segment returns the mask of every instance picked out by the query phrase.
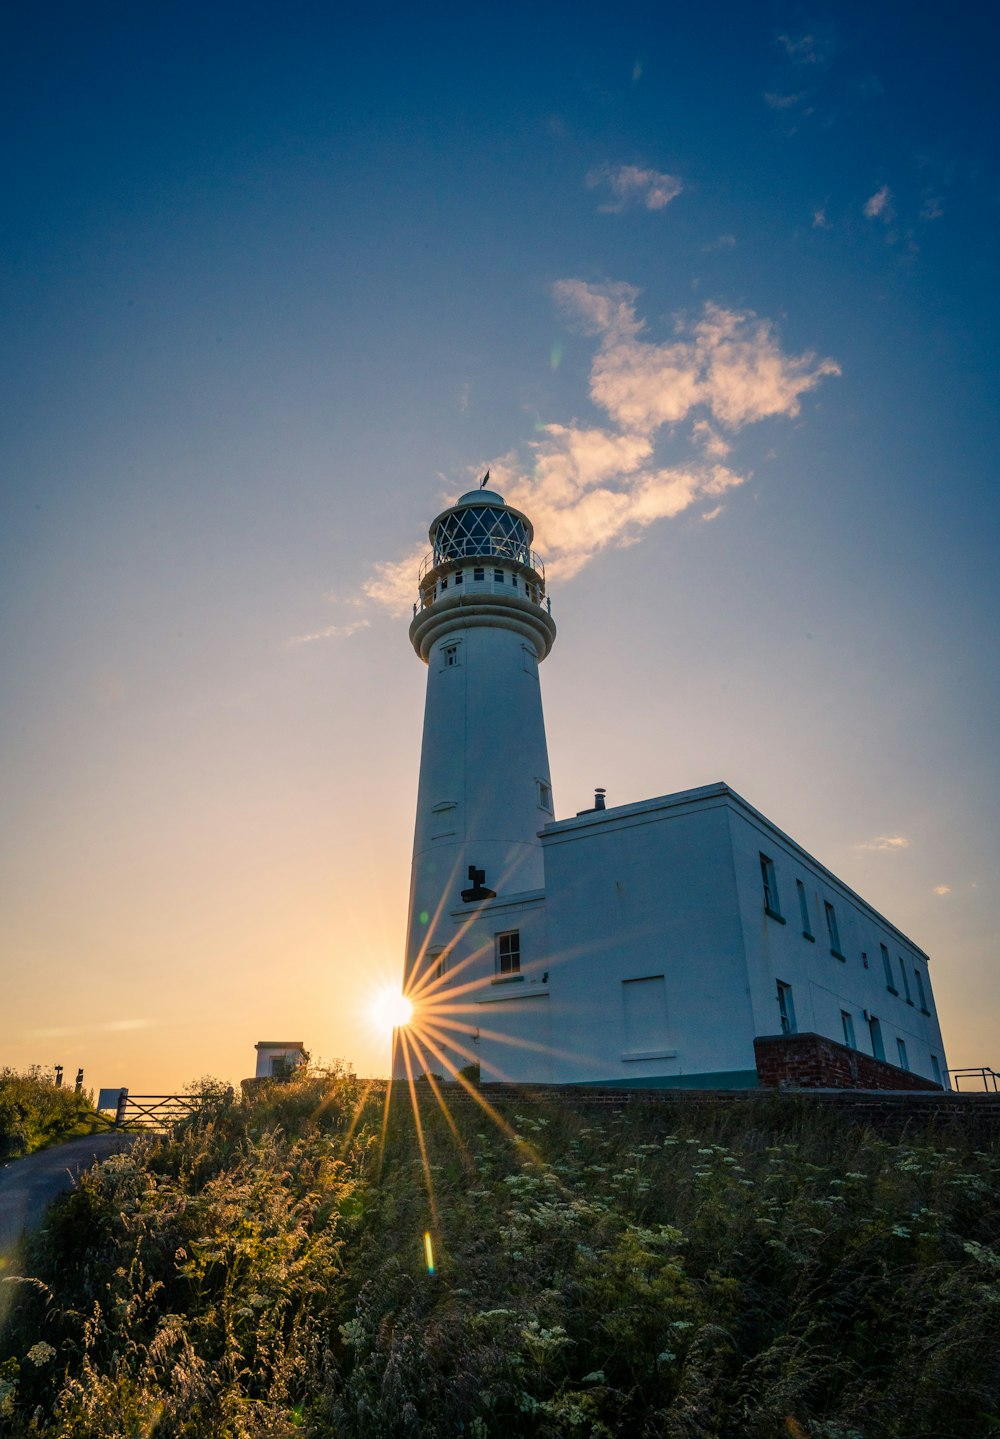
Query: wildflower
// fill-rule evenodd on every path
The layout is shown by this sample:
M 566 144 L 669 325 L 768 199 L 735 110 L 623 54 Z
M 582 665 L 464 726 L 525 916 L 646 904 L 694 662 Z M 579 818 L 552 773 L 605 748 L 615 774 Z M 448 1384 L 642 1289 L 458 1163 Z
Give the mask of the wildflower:
M 44 1341 L 39 1341 L 29 1349 L 26 1358 L 36 1366 L 40 1367 L 49 1362 L 56 1354 L 55 1348 Z

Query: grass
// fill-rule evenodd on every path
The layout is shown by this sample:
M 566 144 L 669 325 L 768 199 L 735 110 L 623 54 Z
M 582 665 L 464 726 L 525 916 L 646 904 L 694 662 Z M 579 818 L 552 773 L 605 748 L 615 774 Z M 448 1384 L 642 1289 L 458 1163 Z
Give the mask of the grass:
M 35 1073 L 20 1073 L 7 1068 L 0 1070 L 0 1160 L 19 1157 L 72 1137 L 89 1134 L 103 1127 L 94 1109 L 90 1095 L 61 1087 Z
M 420 1084 L 420 1125 L 398 1085 L 383 1131 L 383 1090 L 338 1073 L 265 1088 L 243 1105 L 220 1100 L 167 1141 L 145 1139 L 93 1172 L 55 1211 L 30 1256 L 30 1273 L 0 1340 L 0 1434 L 68 1439 L 155 1435 L 157 1439 L 364 1439 L 529 1436 L 757 1439 L 979 1439 L 999 1434 L 1000 1150 L 955 1130 L 882 1138 L 806 1101 L 779 1097 L 705 1111 L 681 1104 L 610 1111 L 587 1102 L 518 1101 L 499 1127 L 468 1097 L 442 1116 L 429 1086 Z M 434 1273 L 426 1266 L 425 1232 L 432 1238 Z

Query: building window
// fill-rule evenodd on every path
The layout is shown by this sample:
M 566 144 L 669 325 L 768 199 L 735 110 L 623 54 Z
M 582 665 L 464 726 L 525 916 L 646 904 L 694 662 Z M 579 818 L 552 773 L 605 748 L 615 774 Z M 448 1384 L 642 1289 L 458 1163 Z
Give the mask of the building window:
M 494 569 L 493 576 L 494 574 L 494 582 L 498 584 L 504 583 L 505 577 L 504 571 L 501 569 Z
M 441 578 L 440 582 L 440 586 L 441 592 L 448 588 L 449 581 L 447 576 Z
M 880 1023 L 878 1018 L 871 1016 L 868 1022 L 873 1056 L 878 1060 L 885 1062 L 885 1052 Z
M 796 880 L 796 883 L 803 937 L 810 941 L 815 943 L 815 937 L 811 930 L 811 926 L 808 905 L 808 899 L 804 883 L 800 880 Z
M 444 646 L 442 653 L 443 659 L 443 667 L 454 667 L 459 664 L 458 649 L 457 645 Z
M 833 904 L 825 901 L 825 912 L 831 952 L 836 958 L 844 960 L 844 956 L 841 950 L 839 931 L 835 910 Z
M 459 570 L 454 574 L 454 582 L 456 586 L 464 582 L 464 571 Z
M 894 995 L 898 993 L 895 987 L 889 952 L 885 944 L 880 944 L 880 949 L 885 975 L 887 990 Z
M 863 951 L 862 950 L 861 957 L 864 970 L 869 968 L 869 963 L 868 956 L 867 952 Z
M 841 1011 L 842 1026 L 845 1045 L 851 1049 L 857 1049 L 853 1018 L 850 1012 L 846 1011 Z
M 442 949 L 440 950 L 436 949 L 428 951 L 428 971 L 432 979 L 442 979 L 446 971 L 446 952 Z
M 533 645 L 522 645 L 522 666 L 524 671 L 529 674 L 537 677 L 538 673 L 538 655 Z
M 791 985 L 777 980 L 777 999 L 779 1012 L 781 1032 L 786 1035 L 796 1033 L 796 1024 Z
M 485 567 L 474 567 L 473 572 L 473 578 L 474 582 L 482 582 L 485 578 Z
M 538 806 L 549 813 L 553 812 L 551 788 L 547 781 L 540 779 L 536 781 L 538 792 Z
M 898 956 L 898 961 L 906 1002 L 911 1005 L 913 1004 L 905 962 L 902 956 Z
M 942 1076 L 939 1062 L 937 1056 L 932 1053 L 930 1056 L 934 1080 L 939 1086 L 943 1088 Z
M 901 1038 L 897 1037 L 897 1046 L 899 1067 L 905 1071 L 909 1071 L 909 1065 L 905 1041 Z
M 513 575 L 511 579 L 512 588 L 517 592 L 518 586 L 518 580 L 516 575 Z
M 927 1016 L 930 1012 L 927 1004 L 926 993 L 920 969 L 915 967 L 914 972 L 921 1011 Z
M 498 974 L 503 975 L 520 973 L 520 947 L 519 930 L 496 934 L 496 969 Z
M 631 1057 L 664 1055 L 668 1032 L 668 1021 L 664 975 L 660 975 L 621 981 L 625 1055 Z
M 759 856 L 762 881 L 765 912 L 771 917 L 784 922 L 781 914 L 773 861 L 761 852 Z

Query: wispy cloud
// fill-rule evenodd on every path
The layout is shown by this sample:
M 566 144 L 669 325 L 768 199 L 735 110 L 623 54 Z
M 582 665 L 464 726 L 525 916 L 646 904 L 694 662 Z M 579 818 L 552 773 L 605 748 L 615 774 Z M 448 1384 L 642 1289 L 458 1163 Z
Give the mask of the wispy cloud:
M 868 841 L 858 843 L 855 847 L 861 850 L 875 852 L 897 852 L 909 848 L 911 843 L 909 839 L 901 835 L 889 836 L 882 835 Z
M 294 645 L 299 645 L 327 639 L 346 638 L 361 630 L 370 626 L 370 619 L 360 617 L 352 621 L 342 624 L 328 626 L 314 632 L 290 638 L 287 644 Z
M 635 543 L 652 524 L 705 504 L 704 519 L 715 519 L 722 511 L 721 497 L 748 478 L 727 463 L 733 437 L 742 427 L 768 418 L 797 416 L 803 396 L 840 369 L 836 363 L 810 352 L 796 355 L 783 351 L 773 323 L 750 312 L 706 304 L 697 315 L 676 320 L 672 339 L 661 344 L 646 337 L 646 322 L 637 313 L 638 290 L 625 283 L 592 284 L 569 278 L 554 285 L 555 300 L 572 325 L 597 340 L 589 381 L 590 398 L 607 419 L 604 423 L 543 423 L 526 445 L 490 462 L 492 484 L 515 506 L 530 513 L 551 574 L 567 579 L 604 549 Z M 368 599 L 399 613 L 413 602 L 417 569 L 427 546 L 421 546 L 399 561 L 379 563 L 363 588 Z M 662 434 L 688 453 L 665 464 L 656 447 Z
M 887 184 L 883 184 L 865 203 L 863 210 L 864 215 L 870 219 L 879 219 L 889 224 L 894 217 L 894 213 L 891 203 L 891 192 Z
M 735 235 L 728 233 L 720 235 L 713 240 L 708 242 L 701 247 L 703 253 L 714 253 L 734 249 L 737 245 L 737 240 Z
M 786 94 L 775 92 L 764 92 L 763 99 L 768 107 L 775 110 L 786 110 L 794 108 L 804 99 L 804 92 Z
M 934 887 L 932 892 L 936 895 L 941 896 L 946 896 L 952 892 L 952 887 L 947 884 L 941 884 Z
M 831 228 L 827 215 L 825 207 L 818 207 L 813 211 L 812 218 L 812 228 L 828 229 Z
M 683 186 L 679 178 L 652 169 L 629 165 L 617 166 L 603 166 L 592 170 L 586 178 L 589 188 L 608 187 L 612 197 L 598 207 L 603 213 L 620 213 L 628 208 L 638 206 L 654 211 L 663 209 L 682 192 Z
M 831 29 L 824 29 L 795 35 L 786 33 L 780 34 L 776 37 L 776 42 L 793 64 L 805 66 L 817 66 L 825 64 L 838 48 L 838 40 Z
M 920 212 L 920 219 L 927 221 L 932 221 L 941 217 L 944 212 L 943 205 L 940 197 L 933 195 L 928 195 L 924 200 Z

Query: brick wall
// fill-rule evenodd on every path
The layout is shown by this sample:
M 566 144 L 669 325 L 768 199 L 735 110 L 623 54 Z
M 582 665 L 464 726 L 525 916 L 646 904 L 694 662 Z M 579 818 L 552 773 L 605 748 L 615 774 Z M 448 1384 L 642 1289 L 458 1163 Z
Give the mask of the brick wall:
M 941 1087 L 932 1081 L 850 1048 L 826 1037 L 812 1033 L 757 1037 L 754 1042 L 758 1081 L 761 1087 L 771 1088 L 784 1087 L 835 1089 L 860 1089 L 868 1091 L 941 1091 Z

